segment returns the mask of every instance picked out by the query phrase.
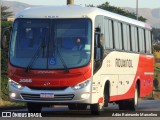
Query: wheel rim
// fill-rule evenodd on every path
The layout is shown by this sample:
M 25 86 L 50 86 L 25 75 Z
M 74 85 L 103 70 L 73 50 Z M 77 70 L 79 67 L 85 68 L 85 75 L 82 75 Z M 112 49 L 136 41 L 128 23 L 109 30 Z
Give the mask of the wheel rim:
M 134 102 L 135 106 L 139 105 L 138 104 L 138 92 L 136 87 L 135 91 Z

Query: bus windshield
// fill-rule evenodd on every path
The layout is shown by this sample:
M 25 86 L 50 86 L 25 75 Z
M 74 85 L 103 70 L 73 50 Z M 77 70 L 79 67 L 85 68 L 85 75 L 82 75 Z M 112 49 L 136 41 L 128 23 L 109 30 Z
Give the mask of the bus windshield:
M 89 63 L 91 56 L 91 21 L 88 19 L 59 19 L 55 20 L 47 19 L 17 19 L 14 23 L 12 33 L 10 49 L 10 63 L 15 66 L 23 68 L 38 69 L 64 69 L 81 67 L 86 65 Z

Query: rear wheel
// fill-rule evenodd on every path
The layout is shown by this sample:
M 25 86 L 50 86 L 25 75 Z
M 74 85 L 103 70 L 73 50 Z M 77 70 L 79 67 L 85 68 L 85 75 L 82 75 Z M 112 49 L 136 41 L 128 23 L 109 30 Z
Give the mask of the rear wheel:
M 129 103 L 129 109 L 132 110 L 137 110 L 138 108 L 138 86 L 136 86 L 134 97 Z
M 27 103 L 28 112 L 31 113 L 40 113 L 42 109 L 42 105 L 41 104 L 33 103 Z
M 122 110 L 137 110 L 138 106 L 138 87 L 137 85 L 135 89 L 134 98 L 132 100 L 128 100 L 120 101 L 119 104 L 119 109 Z

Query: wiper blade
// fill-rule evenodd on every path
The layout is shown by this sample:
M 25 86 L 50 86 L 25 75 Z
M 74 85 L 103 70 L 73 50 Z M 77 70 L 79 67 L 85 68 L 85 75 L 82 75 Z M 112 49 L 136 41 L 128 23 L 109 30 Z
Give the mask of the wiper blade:
M 57 47 L 57 52 L 59 57 L 61 61 L 63 66 L 64 66 L 66 72 L 69 73 L 69 70 L 63 58 L 62 58 L 61 54 L 58 49 Z
M 41 42 L 39 46 L 31 60 L 25 70 L 25 72 L 28 72 L 31 68 L 32 66 L 39 56 L 39 53 L 42 47 L 42 57 L 44 57 L 44 48 L 46 47 L 45 43 L 46 39 L 47 31 L 45 31 L 45 35 L 44 40 L 42 37 Z
M 39 55 L 39 53 L 41 49 L 41 43 L 40 46 L 39 46 L 31 60 L 25 70 L 25 72 L 28 72 L 38 57 Z

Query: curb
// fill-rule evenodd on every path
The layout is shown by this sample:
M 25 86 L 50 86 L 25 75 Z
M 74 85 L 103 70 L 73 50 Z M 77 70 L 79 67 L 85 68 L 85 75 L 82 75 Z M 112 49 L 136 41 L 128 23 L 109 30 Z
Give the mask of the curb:
M 0 111 L 9 110 L 24 109 L 26 109 L 26 106 L 3 106 L 5 107 L 0 107 Z

